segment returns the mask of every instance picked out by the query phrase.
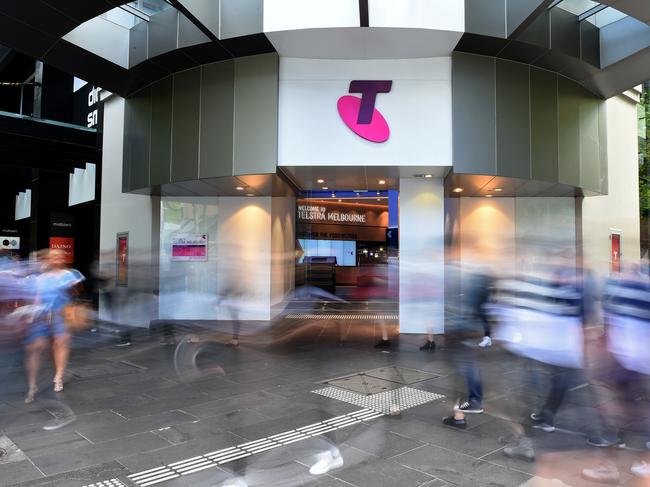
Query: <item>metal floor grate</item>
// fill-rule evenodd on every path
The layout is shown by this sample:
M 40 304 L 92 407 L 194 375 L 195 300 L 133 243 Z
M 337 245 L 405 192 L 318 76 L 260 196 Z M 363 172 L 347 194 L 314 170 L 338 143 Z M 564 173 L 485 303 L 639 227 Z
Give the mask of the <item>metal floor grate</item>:
M 394 409 L 394 406 L 399 406 L 399 410 L 404 410 L 444 398 L 444 395 L 421 390 L 409 387 L 405 387 L 370 395 L 362 394 L 334 387 L 326 387 L 311 392 L 327 397 L 345 402 L 385 414 L 389 414 Z
M 195 473 L 257 454 L 324 434 L 328 432 L 340 429 L 383 416 L 385 414 L 373 409 L 364 409 L 323 421 L 257 440 L 184 460 L 130 475 L 129 479 L 141 487 L 146 487 Z
M 324 320 L 329 319 L 352 320 L 399 320 L 399 315 L 395 314 L 338 314 L 330 313 L 328 314 L 290 314 L 286 315 L 286 319 L 305 319 Z

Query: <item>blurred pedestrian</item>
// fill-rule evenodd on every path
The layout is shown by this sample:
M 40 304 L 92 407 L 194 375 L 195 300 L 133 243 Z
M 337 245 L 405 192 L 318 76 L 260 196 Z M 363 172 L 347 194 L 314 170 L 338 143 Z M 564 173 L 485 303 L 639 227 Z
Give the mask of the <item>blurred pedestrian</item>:
M 24 403 L 32 403 L 38 390 L 37 380 L 43 354 L 49 345 L 52 349 L 53 354 L 55 371 L 53 381 L 53 391 L 58 392 L 63 391 L 63 379 L 69 356 L 70 338 L 63 315 L 64 308 L 71 303 L 76 285 L 83 281 L 84 277 L 78 271 L 68 269 L 65 260 L 65 254 L 58 250 L 50 250 L 41 256 L 41 273 L 35 277 L 34 287 L 36 295 L 35 302 L 41 307 L 41 311 L 28 329 L 25 341 L 26 345 L 26 366 L 28 385 L 28 392 Z
M 480 330 L 483 330 L 483 323 L 486 318 L 485 307 L 488 303 L 493 283 L 493 279 L 487 270 L 475 264 L 464 263 L 462 270 L 459 262 L 453 262 L 448 265 L 445 275 L 450 281 L 450 289 L 456 290 L 450 297 L 450 307 L 447 312 L 445 343 L 451 354 L 451 359 L 455 364 L 460 376 L 464 378 L 468 398 L 459 398 L 455 404 L 453 414 L 443 418 L 443 424 L 460 428 L 467 428 L 465 414 L 479 414 L 483 412 L 483 393 L 482 382 L 477 362 L 474 341 Z M 456 391 L 462 390 L 463 385 L 457 384 Z

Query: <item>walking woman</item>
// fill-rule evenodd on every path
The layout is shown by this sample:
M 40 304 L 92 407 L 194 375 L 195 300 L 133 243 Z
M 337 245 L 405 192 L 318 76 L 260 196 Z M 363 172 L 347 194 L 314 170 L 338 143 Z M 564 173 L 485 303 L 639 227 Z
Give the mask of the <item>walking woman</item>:
M 51 250 L 43 255 L 41 265 L 40 274 L 32 277 L 34 289 L 36 294 L 36 303 L 41 307 L 41 311 L 28 330 L 26 338 L 26 366 L 28 385 L 28 392 L 24 402 L 28 404 L 34 401 L 34 395 L 38 392 L 37 381 L 43 354 L 49 345 L 52 347 L 55 371 L 53 382 L 54 393 L 63 391 L 63 378 L 69 355 L 70 343 L 70 337 L 63 316 L 63 310 L 72 301 L 76 285 L 83 281 L 84 277 L 76 270 L 68 269 L 65 260 L 65 254 L 58 250 Z

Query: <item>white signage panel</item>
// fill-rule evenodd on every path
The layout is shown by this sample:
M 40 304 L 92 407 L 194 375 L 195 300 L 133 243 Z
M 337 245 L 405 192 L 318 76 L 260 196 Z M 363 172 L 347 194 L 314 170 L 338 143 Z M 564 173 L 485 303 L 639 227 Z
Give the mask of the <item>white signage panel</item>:
M 279 166 L 328 166 L 349 165 L 388 166 L 405 165 L 452 166 L 452 132 L 451 57 L 387 60 L 332 60 L 293 58 L 280 58 L 279 114 Z

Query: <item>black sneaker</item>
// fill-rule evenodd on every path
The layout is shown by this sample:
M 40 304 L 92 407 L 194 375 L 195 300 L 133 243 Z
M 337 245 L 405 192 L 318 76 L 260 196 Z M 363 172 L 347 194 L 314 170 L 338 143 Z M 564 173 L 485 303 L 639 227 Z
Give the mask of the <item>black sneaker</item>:
M 626 446 L 623 440 L 619 438 L 610 439 L 600 436 L 595 437 L 589 437 L 587 440 L 587 444 L 594 447 L 603 448 L 625 448 Z
M 459 404 L 453 409 L 469 414 L 479 414 L 484 412 L 484 408 L 480 405 L 469 401 L 464 402 Z
M 449 426 L 454 427 L 461 429 L 465 429 L 467 427 L 467 423 L 465 419 L 459 420 L 454 418 L 454 416 L 447 416 L 442 419 L 442 424 Z
M 391 344 L 389 340 L 387 340 L 381 339 L 375 346 L 376 349 L 380 349 L 389 348 Z
M 422 351 L 428 351 L 432 352 L 435 351 L 436 345 L 434 341 L 432 341 L 428 340 L 426 343 L 419 348 Z
M 530 419 L 534 422 L 543 422 L 544 420 L 544 416 L 540 413 L 534 412 L 530 414 Z

